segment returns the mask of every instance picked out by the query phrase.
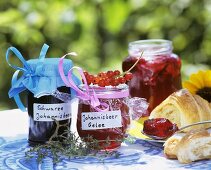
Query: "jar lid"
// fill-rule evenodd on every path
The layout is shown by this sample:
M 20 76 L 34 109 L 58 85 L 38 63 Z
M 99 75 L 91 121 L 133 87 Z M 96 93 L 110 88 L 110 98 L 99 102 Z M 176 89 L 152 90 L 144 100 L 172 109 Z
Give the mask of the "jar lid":
M 34 97 L 40 97 L 45 95 L 49 95 L 56 91 L 58 87 L 65 86 L 65 85 L 60 75 L 58 67 L 60 59 L 61 58 L 44 58 L 43 60 L 37 59 L 32 59 L 27 61 L 27 63 L 31 70 L 31 80 L 33 84 L 33 86 L 27 86 L 27 89 L 33 93 L 34 95 Z M 71 60 L 69 59 L 64 59 L 63 62 L 63 68 L 65 76 L 67 77 L 68 73 L 68 72 L 73 66 L 73 64 Z M 77 85 L 79 82 L 79 81 L 77 77 L 73 75 L 73 80 Z M 28 76 L 29 75 L 24 76 L 27 78 Z
M 23 91 L 27 90 L 33 93 L 36 98 L 47 95 L 50 95 L 56 91 L 58 87 L 65 86 L 65 85 L 59 73 L 59 69 L 58 67 L 60 59 L 61 58 L 45 58 L 47 51 L 49 47 L 47 44 L 44 44 L 41 50 L 40 55 L 37 59 L 33 59 L 26 61 L 22 55 L 15 47 L 11 47 L 7 49 L 6 55 L 6 59 L 9 65 L 16 70 L 12 78 L 12 85 L 8 93 L 10 98 L 13 96 L 19 108 L 23 108 L 22 104 L 19 98 L 19 93 L 23 92 Z M 65 59 L 63 62 L 63 71 L 66 78 L 68 74 L 68 72 L 73 66 L 73 62 L 69 59 Z M 23 66 L 24 67 L 20 67 L 12 64 L 9 61 L 10 53 L 13 52 L 18 59 L 22 62 Z M 79 79 L 75 76 L 73 74 L 72 78 L 73 80 L 76 84 L 80 84 L 80 83 Z M 19 73 L 22 73 L 22 76 L 19 76 Z M 20 109 L 23 110 L 25 109 Z
M 38 59 L 32 59 L 27 61 L 27 63 L 30 67 L 32 72 L 33 72 L 35 76 L 38 76 L 43 77 L 41 76 L 50 77 L 55 77 L 60 76 L 58 68 L 59 60 L 59 58 L 46 58 L 42 60 Z M 67 75 L 68 71 L 72 68 L 73 64 L 71 60 L 69 59 L 64 59 L 63 62 L 63 67 L 65 75 Z

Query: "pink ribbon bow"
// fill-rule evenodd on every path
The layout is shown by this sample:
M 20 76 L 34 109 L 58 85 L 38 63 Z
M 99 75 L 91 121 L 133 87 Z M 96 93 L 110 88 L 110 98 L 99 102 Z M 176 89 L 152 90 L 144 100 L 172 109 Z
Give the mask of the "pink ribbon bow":
M 99 101 L 99 100 L 94 90 L 95 89 L 91 89 L 91 93 L 90 94 L 90 89 L 87 83 L 87 81 L 83 72 L 83 69 L 75 66 L 71 68 L 68 72 L 68 79 L 66 79 L 63 68 L 63 62 L 64 58 L 68 55 L 73 55 L 73 56 L 77 55 L 76 53 L 72 52 L 67 54 L 62 57 L 61 58 L 59 62 L 59 66 L 58 67 L 60 75 L 63 81 L 66 85 L 66 86 L 70 87 L 76 91 L 77 93 L 77 97 L 83 100 L 85 100 L 89 102 L 91 106 L 97 110 L 98 111 L 108 111 L 109 109 L 109 105 L 105 103 Z M 72 70 L 75 69 L 78 71 L 84 82 L 84 84 L 85 90 L 84 91 L 78 88 L 77 86 L 72 79 Z M 103 106 L 104 109 L 100 109 L 99 106 Z

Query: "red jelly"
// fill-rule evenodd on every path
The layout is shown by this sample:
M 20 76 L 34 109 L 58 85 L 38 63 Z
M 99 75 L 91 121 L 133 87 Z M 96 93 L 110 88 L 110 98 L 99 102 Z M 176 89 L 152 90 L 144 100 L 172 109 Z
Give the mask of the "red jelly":
M 101 104 L 105 104 L 106 103 L 109 109 L 108 111 L 100 111 L 95 108 L 91 106 L 90 102 L 82 99 L 79 101 L 79 105 L 77 121 L 77 128 L 79 136 L 83 138 L 85 141 L 89 141 L 90 136 L 91 137 L 99 142 L 100 150 L 113 150 L 120 147 L 123 138 L 127 136 L 125 134 L 130 122 L 129 109 L 126 103 L 127 102 L 127 98 L 129 94 L 127 85 L 119 87 L 95 87 L 94 90 Z M 90 91 L 91 96 L 93 91 Z
M 141 58 L 134 68 L 132 70 L 133 76 L 132 80 L 128 83 L 131 97 L 142 97 L 147 99 L 150 104 L 148 109 L 149 113 L 166 98 L 171 94 L 177 90 L 181 89 L 181 73 L 180 75 L 181 62 L 180 58 L 176 55 L 172 53 L 172 45 L 171 41 L 163 40 L 143 40 L 141 41 L 137 41 L 129 43 L 129 56 L 124 60 L 122 65 L 123 71 L 130 69 L 131 67 L 138 59 L 141 56 Z M 143 50 L 143 55 L 140 55 Z
M 164 138 L 166 138 L 170 136 L 175 133 L 178 129 L 177 125 L 175 124 L 174 124 L 167 119 L 165 118 L 156 118 L 154 119 L 148 119 L 144 121 L 144 123 L 143 132 L 148 135 L 153 136 Z

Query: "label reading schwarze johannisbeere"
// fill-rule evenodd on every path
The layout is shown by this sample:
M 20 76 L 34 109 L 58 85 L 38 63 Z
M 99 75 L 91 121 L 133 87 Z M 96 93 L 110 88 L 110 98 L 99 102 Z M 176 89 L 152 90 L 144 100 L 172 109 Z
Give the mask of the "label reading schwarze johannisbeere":
M 89 130 L 100 129 L 113 128 L 122 127 L 121 119 L 122 121 L 121 115 L 121 111 L 119 110 L 115 111 L 111 111 L 101 112 L 82 112 L 81 117 L 82 130 Z
M 43 104 L 35 103 L 33 104 L 33 108 L 34 112 L 33 113 L 34 121 L 55 121 L 52 119 L 59 120 L 66 120 L 70 118 L 71 118 L 71 103 L 67 103 L 51 104 Z

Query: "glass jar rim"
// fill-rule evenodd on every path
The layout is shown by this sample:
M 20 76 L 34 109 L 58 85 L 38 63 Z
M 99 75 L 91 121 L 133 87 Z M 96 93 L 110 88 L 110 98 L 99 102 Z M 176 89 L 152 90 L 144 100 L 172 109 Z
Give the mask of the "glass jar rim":
M 122 85 L 114 86 L 116 87 L 112 86 L 100 87 L 96 85 L 92 85 L 88 87 L 88 95 L 92 95 L 91 96 L 95 95 L 99 98 L 103 98 L 107 99 L 114 98 L 121 98 L 128 97 L 129 95 L 129 90 L 128 85 L 124 84 L 120 84 Z M 79 86 L 79 90 L 80 88 L 83 92 L 87 93 L 86 89 L 84 84 L 80 85 Z
M 144 43 L 146 46 L 147 42 L 149 44 L 161 45 L 162 44 L 170 44 L 171 46 L 172 42 L 172 41 L 164 39 L 144 39 L 146 40 L 141 40 L 133 41 L 129 43 L 129 47 L 131 45 L 140 44 Z
M 126 84 L 121 84 L 117 86 L 109 86 L 101 87 L 97 85 L 90 85 L 88 86 L 89 90 L 89 92 L 93 92 L 93 90 L 97 93 L 112 92 L 124 90 L 128 90 L 128 85 Z M 85 85 L 84 84 L 80 84 L 82 85 L 79 85 L 79 89 L 83 91 L 86 91 Z
M 162 54 L 172 52 L 173 48 L 172 43 L 172 41 L 163 39 L 148 39 L 146 40 L 140 40 L 134 41 L 129 43 L 129 54 L 135 55 L 134 54 L 136 53 L 140 55 L 143 50 L 143 55 L 156 54 Z

